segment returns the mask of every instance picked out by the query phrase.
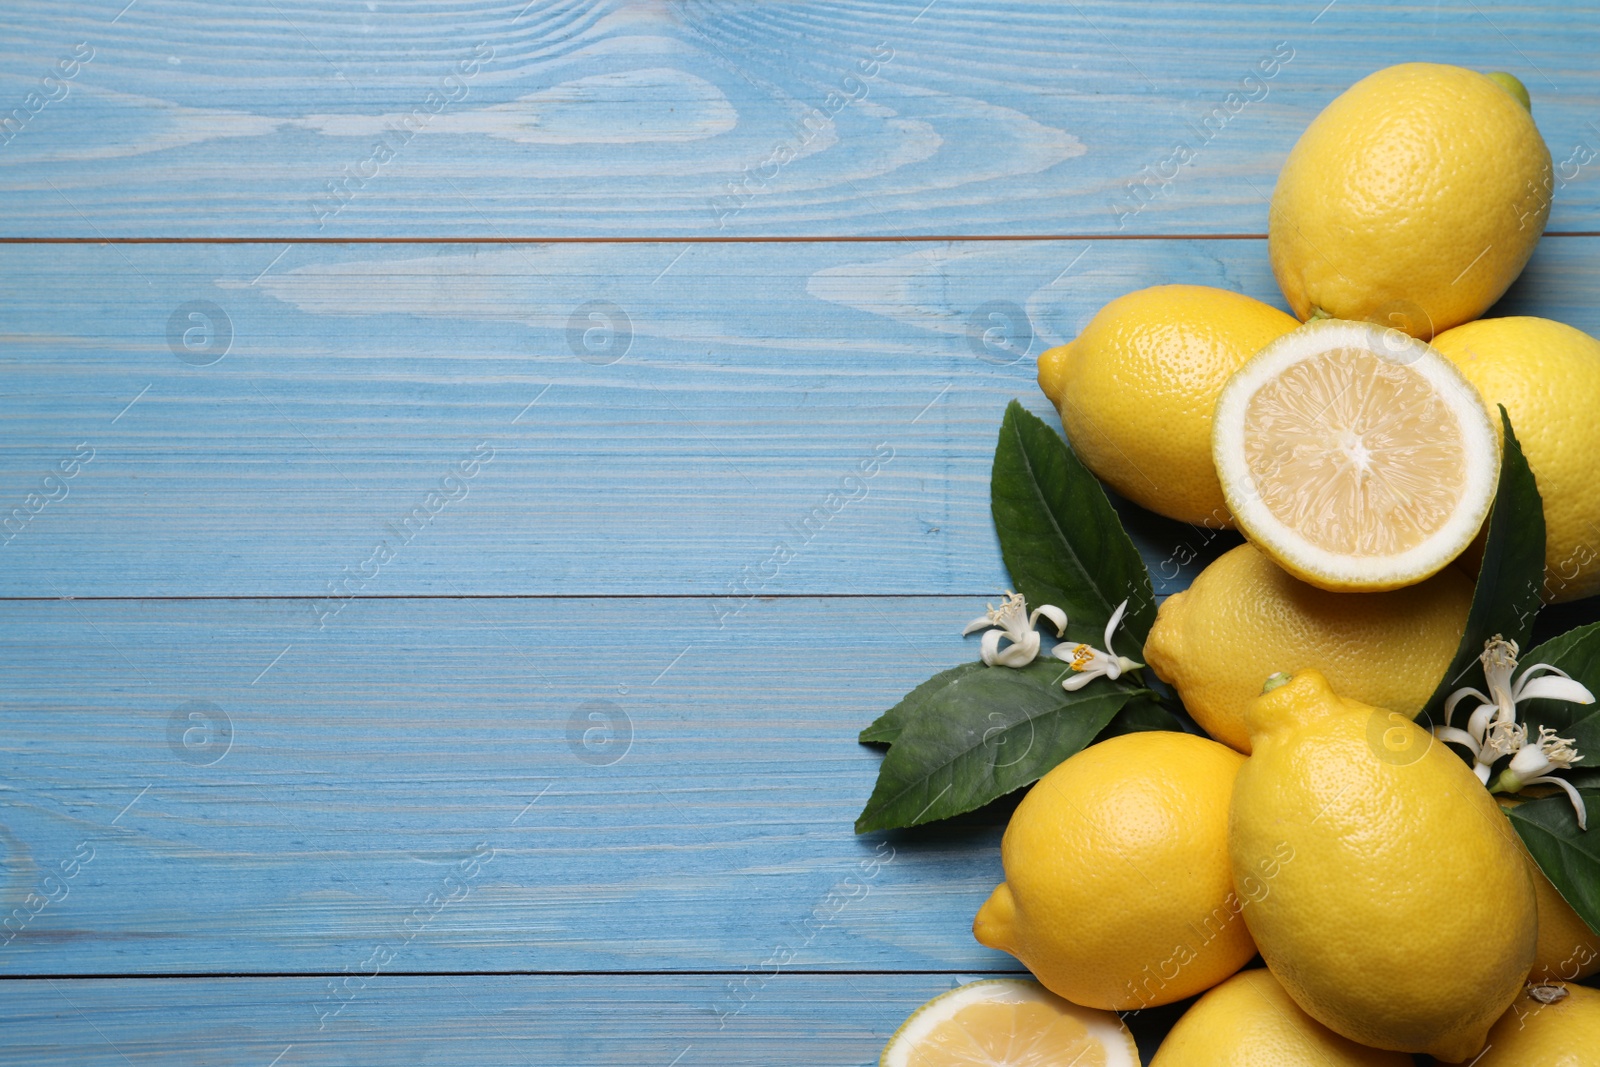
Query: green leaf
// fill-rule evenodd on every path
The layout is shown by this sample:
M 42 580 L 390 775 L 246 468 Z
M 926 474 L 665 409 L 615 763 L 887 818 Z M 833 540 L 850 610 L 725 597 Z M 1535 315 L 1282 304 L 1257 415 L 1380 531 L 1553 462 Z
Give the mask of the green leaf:
M 891 711 L 892 721 L 881 729 L 877 723 L 867 729 L 878 737 L 891 736 L 894 743 L 881 764 L 875 788 L 855 827 L 857 833 L 917 825 L 970 811 L 1030 783 L 1091 742 L 1132 696 L 1148 692 L 1099 679 L 1071 694 L 1059 684 L 1071 673 L 1070 666 L 1045 655 L 1023 669 L 979 665 L 948 671 L 918 688 Z
M 1523 802 L 1508 811 L 1511 821 L 1540 868 L 1565 900 L 1592 930 L 1600 934 L 1600 829 L 1585 831 L 1579 829 L 1574 811 L 1565 792 Z M 1591 821 L 1600 818 L 1600 789 L 1580 790 Z
M 1134 650 L 1141 647 L 1154 620 L 1156 607 L 1147 570 L 1097 481 L 1049 426 L 1013 400 L 1006 410 L 995 455 L 991 481 L 991 506 L 1004 562 L 1015 585 L 1033 609 L 1044 603 L 1062 607 L 1069 617 L 1068 639 L 1102 645 L 1106 621 L 1125 598 L 1131 601 L 1122 625 Z
M 861 743 L 891 744 L 897 739 L 906 720 L 928 701 L 934 693 L 960 678 L 977 670 L 989 669 L 980 661 L 962 665 L 938 674 L 919 685 L 867 727 L 860 732 L 858 739 Z
M 1594 693 L 1600 694 L 1600 622 L 1571 630 L 1526 652 L 1519 658 L 1519 671 L 1538 663 L 1545 663 L 1562 670 Z M 1600 704 L 1583 705 L 1564 701 L 1539 699 L 1528 701 L 1519 706 L 1519 715 L 1530 727 L 1530 735 L 1537 736 L 1538 726 L 1551 726 L 1562 735 L 1573 739 L 1578 750 L 1586 756 L 1583 764 L 1600 763 Z
M 1600 787 L 1600 708 L 1600 702 L 1586 705 L 1563 701 L 1539 699 L 1526 701 L 1517 710 L 1531 737 L 1537 738 L 1540 726 L 1548 726 L 1572 741 L 1584 760 L 1560 776 L 1579 788 Z M 1519 671 L 1538 663 L 1546 663 L 1562 670 L 1596 694 L 1600 694 L 1600 623 L 1576 628 L 1530 650 L 1519 659 Z M 1595 810 L 1595 818 L 1600 820 L 1600 810 Z
M 1483 558 L 1463 636 L 1453 659 L 1422 713 L 1430 723 L 1442 723 L 1442 706 L 1450 693 L 1464 686 L 1484 687 L 1479 659 L 1486 641 L 1496 634 L 1526 646 L 1540 605 L 1544 575 L 1545 529 L 1542 500 L 1503 405 L 1499 407 L 1504 433 L 1503 457 L 1495 500 L 1489 516 Z
M 1177 714 L 1162 703 L 1153 693 L 1134 697 L 1116 714 L 1100 735 L 1100 739 L 1129 733 L 1160 730 L 1184 732 L 1184 724 Z

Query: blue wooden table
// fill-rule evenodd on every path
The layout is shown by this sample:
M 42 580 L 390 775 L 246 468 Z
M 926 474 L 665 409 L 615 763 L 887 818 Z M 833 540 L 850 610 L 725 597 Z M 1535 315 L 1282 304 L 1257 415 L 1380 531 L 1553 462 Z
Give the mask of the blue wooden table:
M 1262 237 L 1276 171 L 1303 126 L 1339 91 L 1374 68 L 1418 58 L 1514 72 L 1527 84 L 1558 171 L 1550 235 L 1499 310 L 1544 314 L 1600 333 L 1600 13 L 1563 2 L 1302 3 L 644 0 L 265 0 L 11 0 L 0 14 L 0 291 L 0 652 L 4 666 L 0 783 L 0 1062 L 35 1064 L 869 1064 L 908 1010 L 957 983 L 1017 966 L 971 940 L 971 915 L 997 879 L 1006 804 L 909 834 L 853 836 L 879 757 L 854 734 L 914 683 L 976 654 L 958 629 L 1007 583 L 988 515 L 988 469 L 1002 408 L 1012 396 L 1054 420 L 1033 382 L 1035 359 L 1122 291 L 1166 281 L 1222 285 L 1280 304 Z M 1219 543 L 1216 535 L 1129 513 L 1162 592 L 1181 587 Z

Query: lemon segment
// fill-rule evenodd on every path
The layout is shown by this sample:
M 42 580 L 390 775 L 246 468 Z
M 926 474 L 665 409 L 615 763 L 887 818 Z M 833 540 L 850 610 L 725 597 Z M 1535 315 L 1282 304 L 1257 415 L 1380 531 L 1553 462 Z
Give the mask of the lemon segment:
M 1053 1067 L 1064 1063 L 1081 1067 L 1140 1067 L 1138 1052 L 1130 1033 L 1115 1014 L 1076 1006 L 1056 996 L 1035 982 L 1011 978 L 972 982 L 933 999 L 913 1013 L 891 1039 L 880 1058 L 880 1067 Z
M 1421 341 L 1365 323 L 1321 319 L 1268 344 L 1231 378 L 1218 399 L 1213 426 L 1213 457 L 1228 505 L 1240 529 L 1281 567 L 1305 581 L 1331 591 L 1384 590 L 1414 584 L 1441 570 L 1466 548 L 1486 517 L 1497 483 L 1500 453 L 1497 432 L 1477 392 L 1447 359 Z

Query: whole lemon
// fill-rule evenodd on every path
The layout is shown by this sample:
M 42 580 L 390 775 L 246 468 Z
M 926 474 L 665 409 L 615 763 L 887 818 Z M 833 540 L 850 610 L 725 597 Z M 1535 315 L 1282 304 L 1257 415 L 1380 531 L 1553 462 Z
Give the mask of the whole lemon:
M 1149 1067 L 1406 1067 L 1412 1067 L 1413 1059 L 1406 1054 L 1363 1047 L 1329 1030 L 1303 1012 L 1268 970 L 1254 969 L 1238 973 L 1202 996 L 1179 1020 L 1164 1040 Z
M 1520 274 L 1545 227 L 1553 184 L 1551 156 L 1524 101 L 1527 93 L 1510 75 L 1489 76 L 1455 66 L 1409 62 L 1379 71 L 1351 86 L 1314 119 L 1289 154 L 1272 199 L 1269 220 L 1269 253 L 1273 271 L 1293 311 L 1303 319 L 1315 314 L 1376 322 L 1424 338 L 1482 315 Z
M 1600 594 L 1600 424 L 1591 407 L 1600 393 L 1600 341 L 1570 326 L 1533 316 L 1476 320 L 1438 335 L 1432 344 L 1457 365 L 1490 407 L 1504 405 L 1542 496 L 1546 523 L 1545 599 L 1560 602 Z
M 1180 732 L 1152 731 L 1121 735 L 1096 744 L 1067 759 L 1035 784 L 1015 811 L 1001 843 L 1006 878 L 977 913 L 973 928 L 977 941 L 1018 957 L 1050 991 L 1078 1005 L 1109 1010 L 1127 1010 L 1177 1001 L 1208 988 L 1237 970 L 1255 954 L 1233 886 L 1226 845 L 1229 801 L 1242 756 L 1215 742 Z
M 1144 662 L 1176 689 L 1192 716 L 1212 737 L 1245 753 L 1251 751 L 1244 710 L 1271 674 L 1313 668 L 1323 673 L 1335 690 L 1354 699 L 1411 715 L 1421 710 L 1456 653 L 1470 607 L 1474 584 L 1459 570 L 1449 567 L 1420 584 L 1401 590 L 1373 593 L 1339 593 L 1322 590 L 1290 576 L 1250 543 L 1230 550 L 1207 566 L 1189 588 L 1163 601 L 1144 648 Z
M 1489 1035 L 1489 1047 L 1472 1067 L 1595 1067 L 1600 1064 L 1600 991 L 1576 985 L 1557 983 L 1529 987 L 1495 1025 Z
M 1452 1062 L 1478 1053 L 1492 1024 L 1515 999 L 1533 964 L 1537 930 L 1535 890 L 1512 826 L 1483 785 L 1461 759 L 1404 715 L 1337 696 L 1320 673 L 1308 669 L 1253 701 L 1245 713 L 1253 749 L 1236 781 L 1230 821 L 1229 853 L 1246 905 L 1242 913 L 1267 965 L 1300 1007 L 1324 1025 L 1358 1043 L 1397 1051 L 1424 1052 Z M 1260 893 L 1247 890 L 1246 877 L 1259 878 Z
M 1299 325 L 1291 316 L 1246 296 L 1214 288 L 1189 285 L 1164 285 L 1125 294 L 1105 306 L 1073 342 L 1044 351 L 1038 359 L 1038 383 L 1059 412 L 1068 438 L 1080 460 L 1117 492 L 1152 511 L 1181 521 L 1226 528 L 1231 521 L 1213 463 L 1211 449 L 1212 412 L 1223 384 L 1256 350 Z

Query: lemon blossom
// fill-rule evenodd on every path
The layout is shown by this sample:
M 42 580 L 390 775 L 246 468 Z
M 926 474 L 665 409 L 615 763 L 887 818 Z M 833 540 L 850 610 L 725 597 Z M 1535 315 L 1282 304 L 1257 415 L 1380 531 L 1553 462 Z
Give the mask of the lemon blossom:
M 1053 624 L 1058 637 L 1063 634 L 1067 623 L 1067 616 L 1061 609 L 1052 605 L 1042 605 L 1029 615 L 1023 595 L 1007 591 L 999 607 L 989 604 L 987 613 L 969 622 L 963 630 L 963 636 L 988 628 L 982 640 L 981 657 L 986 665 L 1019 668 L 1029 665 L 1036 657 L 1042 644 L 1035 628 L 1041 615 Z M 1009 641 L 1008 645 L 1002 649 L 1001 640 Z
M 1565 770 L 1584 758 L 1576 750 L 1573 740 L 1557 736 L 1555 729 L 1541 725 L 1539 739 L 1526 743 L 1519 749 L 1491 787 L 1492 792 L 1518 793 L 1527 785 L 1545 784 L 1559 787 L 1565 791 L 1574 808 L 1580 829 L 1586 831 L 1586 807 L 1581 796 L 1571 783 L 1545 773 L 1552 770 Z
M 1445 724 L 1433 730 L 1439 739 L 1466 747 L 1474 756 L 1474 770 L 1479 780 L 1489 785 L 1492 766 L 1504 756 L 1512 759 L 1490 787 L 1492 793 L 1515 793 L 1532 784 L 1556 785 L 1567 793 L 1575 809 L 1580 827 L 1586 830 L 1586 810 L 1581 796 L 1571 784 L 1546 772 L 1568 769 L 1582 759 L 1572 740 L 1559 737 L 1554 729 L 1542 725 L 1537 738 L 1529 740 L 1527 726 L 1517 722 L 1517 704 L 1530 699 L 1549 699 L 1582 704 L 1594 703 L 1594 695 L 1584 686 L 1551 664 L 1531 664 L 1516 677 L 1518 645 L 1497 634 L 1487 641 L 1480 657 L 1489 694 L 1468 686 L 1454 691 L 1444 704 Z M 1455 708 L 1471 696 L 1480 702 L 1470 715 L 1465 731 L 1450 725 Z
M 1143 668 L 1144 664 L 1116 654 L 1112 646 L 1113 633 L 1126 612 L 1129 601 L 1125 599 L 1114 611 L 1106 627 L 1104 635 L 1105 651 L 1100 650 L 1083 643 L 1068 647 L 1065 642 L 1056 645 L 1051 654 L 1056 658 L 1068 662 L 1075 674 L 1062 682 L 1063 688 L 1070 692 L 1080 689 L 1095 678 L 1103 676 L 1116 680 L 1124 671 Z

